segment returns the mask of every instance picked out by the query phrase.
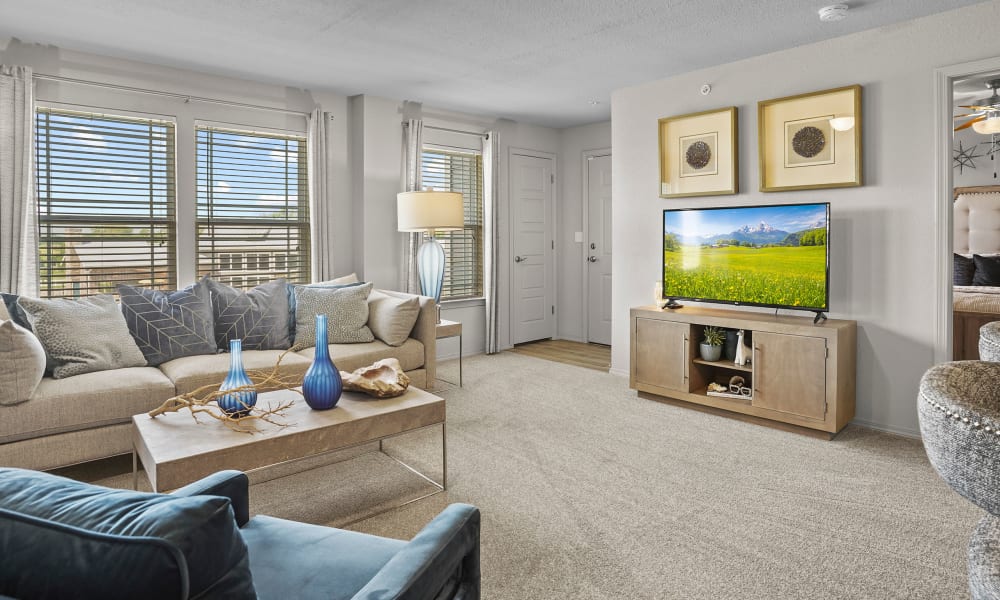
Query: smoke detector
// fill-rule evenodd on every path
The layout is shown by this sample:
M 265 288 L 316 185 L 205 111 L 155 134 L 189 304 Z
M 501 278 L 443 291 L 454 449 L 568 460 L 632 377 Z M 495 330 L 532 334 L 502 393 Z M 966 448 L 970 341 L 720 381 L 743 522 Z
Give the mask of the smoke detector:
M 845 4 L 834 4 L 821 8 L 818 12 L 820 20 L 824 22 L 834 22 L 842 20 L 846 18 L 849 6 Z

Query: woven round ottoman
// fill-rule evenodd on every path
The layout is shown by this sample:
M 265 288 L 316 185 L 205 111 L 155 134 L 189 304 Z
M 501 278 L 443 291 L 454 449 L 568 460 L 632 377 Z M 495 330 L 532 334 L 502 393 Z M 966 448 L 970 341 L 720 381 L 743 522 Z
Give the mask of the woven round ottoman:
M 986 361 L 1000 362 L 1000 321 L 996 321 L 983 325 L 980 329 L 980 334 L 979 347 L 980 359 Z

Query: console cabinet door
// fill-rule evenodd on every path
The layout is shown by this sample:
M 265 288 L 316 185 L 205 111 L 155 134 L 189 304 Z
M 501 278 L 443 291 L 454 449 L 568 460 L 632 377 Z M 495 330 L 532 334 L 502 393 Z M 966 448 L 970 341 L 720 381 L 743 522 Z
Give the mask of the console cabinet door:
M 633 373 L 635 382 L 667 389 L 688 392 L 688 375 L 687 354 L 689 343 L 690 324 L 652 319 L 636 318 L 635 323 L 634 340 Z
M 753 366 L 754 388 L 752 406 L 787 413 L 811 419 L 824 420 L 826 413 L 826 340 L 823 338 L 753 331 Z

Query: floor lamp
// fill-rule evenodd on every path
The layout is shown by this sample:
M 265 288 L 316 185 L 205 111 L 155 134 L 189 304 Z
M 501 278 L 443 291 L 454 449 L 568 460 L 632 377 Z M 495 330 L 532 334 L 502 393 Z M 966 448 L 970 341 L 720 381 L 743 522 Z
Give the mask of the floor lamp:
M 464 228 L 464 216 L 462 195 L 457 192 L 427 190 L 397 193 L 397 218 L 398 230 L 402 232 L 419 232 L 424 233 L 423 241 L 417 253 L 417 267 L 422 295 L 433 297 L 439 307 L 444 276 L 445 256 L 443 247 L 434 237 L 435 231 L 458 230 Z M 440 323 L 440 307 L 438 309 L 438 320 Z

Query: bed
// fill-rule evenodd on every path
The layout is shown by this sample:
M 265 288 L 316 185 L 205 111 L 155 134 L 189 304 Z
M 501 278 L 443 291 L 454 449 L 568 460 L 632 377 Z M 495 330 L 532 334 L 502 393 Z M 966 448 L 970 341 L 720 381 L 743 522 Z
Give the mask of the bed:
M 953 221 L 953 245 L 954 253 L 970 257 L 974 254 L 1000 256 L 1000 185 L 992 186 L 958 187 L 954 189 Z M 978 359 L 979 327 L 990 322 L 1000 320 L 1000 286 L 953 286 L 953 360 Z

